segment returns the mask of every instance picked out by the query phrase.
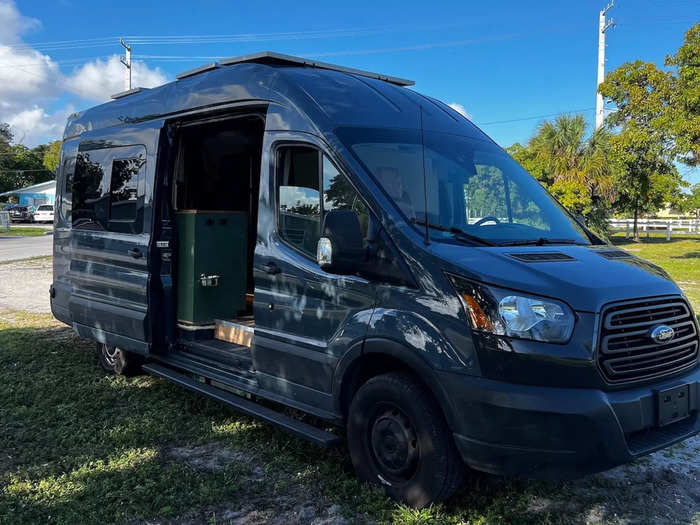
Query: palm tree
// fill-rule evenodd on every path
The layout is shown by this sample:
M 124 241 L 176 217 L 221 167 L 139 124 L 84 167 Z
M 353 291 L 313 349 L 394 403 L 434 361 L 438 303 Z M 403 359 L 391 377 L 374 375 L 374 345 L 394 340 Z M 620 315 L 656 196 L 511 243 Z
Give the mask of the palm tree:
M 606 221 L 609 205 L 615 199 L 614 172 L 608 158 L 610 133 L 603 129 L 597 129 L 590 137 L 586 137 L 586 123 L 583 115 L 561 115 L 553 121 L 546 121 L 539 126 L 536 133 L 528 143 L 527 148 L 530 152 L 531 160 L 538 168 L 540 181 L 573 213 L 584 215 L 591 226 L 604 232 L 607 227 Z

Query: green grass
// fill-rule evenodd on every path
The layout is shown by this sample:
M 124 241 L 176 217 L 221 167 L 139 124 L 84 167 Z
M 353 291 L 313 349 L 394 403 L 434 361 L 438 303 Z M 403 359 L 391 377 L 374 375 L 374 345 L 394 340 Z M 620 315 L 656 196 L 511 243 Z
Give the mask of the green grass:
M 48 315 L 0 312 L 0 525 L 46 523 L 120 523 L 147 520 L 205 523 L 227 523 L 232 512 L 256 509 L 270 518 L 282 516 L 281 523 L 306 523 L 293 517 L 299 503 L 315 505 L 318 517 L 330 506 L 336 504 L 349 523 L 375 522 L 403 525 L 585 523 L 592 515 L 601 517 L 595 522 L 644 522 L 649 515 L 667 512 L 659 507 L 650 508 L 629 501 L 647 501 L 647 481 L 615 483 L 597 477 L 573 483 L 548 483 L 499 478 L 472 472 L 460 491 L 446 503 L 418 511 L 399 506 L 356 480 L 346 449 L 323 450 L 160 379 L 146 376 L 127 378 L 107 376 L 96 366 L 93 343 L 80 339 Z M 667 269 L 700 311 L 700 237 L 675 237 L 670 243 L 657 236 L 636 244 L 614 236 L 614 243 Z M 175 453 L 184 447 L 187 452 L 201 446 L 214 447 L 221 460 L 216 468 L 202 468 L 191 460 L 197 453 Z M 688 523 L 700 517 L 687 508 Z
M 700 235 L 674 235 L 670 241 L 666 241 L 665 234 L 652 234 L 649 239 L 642 235 L 640 242 L 625 240 L 624 234 L 619 234 L 610 238 L 616 245 L 634 254 L 658 265 L 668 272 L 685 293 L 693 305 L 696 313 L 700 315 Z
M 150 519 L 164 520 L 185 516 L 197 523 L 220 522 L 224 509 L 239 509 L 252 504 L 277 516 L 287 511 L 291 501 L 311 502 L 321 510 L 335 504 L 350 522 L 417 524 L 440 523 L 539 523 L 551 519 L 546 511 L 530 510 L 527 503 L 536 497 L 558 491 L 559 486 L 506 480 L 475 473 L 450 503 L 418 512 L 394 504 L 374 489 L 357 482 L 345 448 L 324 450 L 229 410 L 215 402 L 154 377 L 142 376 L 130 379 L 105 375 L 96 365 L 93 343 L 81 339 L 46 315 L 0 313 L 0 524 L 67 523 L 108 523 Z M 239 459 L 224 461 L 221 469 L 205 470 L 193 467 L 184 456 L 171 453 L 179 447 L 192 447 L 212 444 Z M 569 513 L 553 522 L 568 523 Z
M 35 227 L 21 227 L 11 226 L 10 231 L 0 231 L 0 237 L 5 236 L 39 236 L 44 235 L 51 230 L 45 228 Z

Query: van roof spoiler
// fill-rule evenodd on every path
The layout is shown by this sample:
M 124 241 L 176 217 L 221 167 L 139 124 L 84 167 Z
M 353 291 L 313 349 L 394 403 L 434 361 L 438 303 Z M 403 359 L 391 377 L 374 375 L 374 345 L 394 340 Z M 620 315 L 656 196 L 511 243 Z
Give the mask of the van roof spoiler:
M 115 99 L 114 100 L 126 97 L 130 95 L 138 93 L 150 89 L 150 88 L 137 87 L 132 89 L 124 91 L 111 95 L 111 99 Z
M 336 65 L 309 59 L 268 51 L 255 53 L 241 56 L 228 58 L 180 73 L 176 77 L 178 80 L 186 78 L 221 67 L 235 64 L 252 62 L 273 65 L 280 65 L 305 66 L 320 69 L 332 70 L 366 77 L 385 81 L 400 86 L 411 86 L 416 83 L 411 80 Z M 123 96 L 130 94 L 130 92 L 124 92 Z

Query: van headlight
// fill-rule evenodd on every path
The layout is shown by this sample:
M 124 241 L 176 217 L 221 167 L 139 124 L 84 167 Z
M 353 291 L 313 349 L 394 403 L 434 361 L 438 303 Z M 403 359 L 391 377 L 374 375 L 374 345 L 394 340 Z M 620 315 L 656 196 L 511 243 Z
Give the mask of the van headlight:
M 458 294 L 474 330 L 490 333 L 496 335 L 552 343 L 566 343 L 570 339 L 575 323 L 575 315 L 569 306 L 560 301 L 512 291 L 472 281 L 457 276 L 449 275 Z

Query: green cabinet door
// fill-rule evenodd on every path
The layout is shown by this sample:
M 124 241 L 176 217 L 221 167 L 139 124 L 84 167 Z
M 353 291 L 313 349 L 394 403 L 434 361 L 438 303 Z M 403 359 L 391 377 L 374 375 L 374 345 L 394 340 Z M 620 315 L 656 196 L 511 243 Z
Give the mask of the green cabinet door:
M 177 213 L 177 221 L 179 242 L 178 255 L 177 297 L 178 305 L 178 321 L 185 324 L 196 325 L 214 324 L 215 319 L 232 319 L 245 309 L 246 303 L 247 214 L 243 212 L 227 212 L 184 210 Z

